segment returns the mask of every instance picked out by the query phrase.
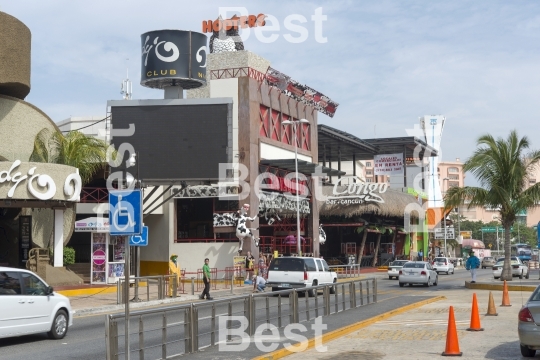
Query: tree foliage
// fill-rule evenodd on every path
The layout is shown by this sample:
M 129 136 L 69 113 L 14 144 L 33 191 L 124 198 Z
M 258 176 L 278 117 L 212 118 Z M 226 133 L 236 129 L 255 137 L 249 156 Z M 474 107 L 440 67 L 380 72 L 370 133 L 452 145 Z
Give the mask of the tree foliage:
M 464 203 L 467 199 L 469 208 L 477 206 L 498 209 L 501 223 L 505 230 L 504 235 L 504 242 L 505 260 L 501 280 L 512 280 L 510 264 L 510 229 L 516 220 L 517 214 L 526 209 L 534 207 L 540 200 L 540 182 L 528 188 L 529 176 L 533 174 L 540 161 L 540 151 L 533 151 L 526 153 L 530 145 L 527 137 L 519 138 L 516 131 L 512 131 L 506 139 L 500 138 L 496 139 L 489 135 L 482 135 L 477 141 L 477 148 L 471 157 L 464 163 L 463 170 L 472 173 L 480 183 L 480 187 L 451 187 L 445 196 L 445 206 L 454 207 Z
M 59 131 L 51 131 L 47 129 L 43 129 L 37 135 L 35 139 L 33 152 L 29 161 L 60 164 L 72 166 L 78 168 L 83 184 L 90 182 L 94 174 L 103 168 L 106 161 L 106 157 L 108 145 L 105 141 L 86 135 L 78 131 L 71 131 L 64 135 Z

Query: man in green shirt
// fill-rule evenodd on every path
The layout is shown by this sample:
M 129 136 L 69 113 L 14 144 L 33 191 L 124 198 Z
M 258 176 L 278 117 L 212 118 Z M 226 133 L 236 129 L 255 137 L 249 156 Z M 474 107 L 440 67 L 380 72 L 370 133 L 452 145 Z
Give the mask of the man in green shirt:
M 209 260 L 210 259 L 206 258 L 205 263 L 202 268 L 203 272 L 203 281 L 205 286 L 203 291 L 201 295 L 200 294 L 200 299 L 204 299 L 206 295 L 206 300 L 213 300 L 212 296 L 211 298 L 209 293 L 210 287 L 210 274 L 211 276 L 209 265 Z

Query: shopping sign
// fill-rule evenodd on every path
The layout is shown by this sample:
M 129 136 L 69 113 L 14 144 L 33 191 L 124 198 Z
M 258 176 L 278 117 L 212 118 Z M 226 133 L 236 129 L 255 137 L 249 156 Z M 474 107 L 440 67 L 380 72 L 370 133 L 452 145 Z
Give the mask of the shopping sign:
M 109 217 L 110 221 L 109 229 L 110 235 L 141 235 L 143 225 L 142 220 L 142 193 L 140 189 L 134 190 L 125 190 L 109 191 Z
M 434 228 L 435 235 L 435 239 L 445 239 L 445 237 L 444 228 L 436 228 L 435 230 Z M 448 227 L 450 228 L 446 228 L 446 239 L 454 239 L 455 237 L 454 228 Z
M 143 225 L 143 229 L 141 234 L 139 235 L 135 235 L 129 236 L 129 245 L 132 246 L 147 246 L 148 244 L 148 227 Z

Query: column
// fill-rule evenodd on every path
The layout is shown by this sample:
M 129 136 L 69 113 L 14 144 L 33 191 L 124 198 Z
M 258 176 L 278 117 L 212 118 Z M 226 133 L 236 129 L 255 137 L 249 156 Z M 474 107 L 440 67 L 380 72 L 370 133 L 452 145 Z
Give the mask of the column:
M 63 256 L 64 234 L 64 209 L 54 209 L 54 248 L 53 246 L 54 252 L 54 267 L 63 267 Z

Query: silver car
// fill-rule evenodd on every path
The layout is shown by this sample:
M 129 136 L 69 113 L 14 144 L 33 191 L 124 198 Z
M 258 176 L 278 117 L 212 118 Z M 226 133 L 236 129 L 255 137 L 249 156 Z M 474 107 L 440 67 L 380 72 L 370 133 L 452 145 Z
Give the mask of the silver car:
M 394 260 L 396 261 L 392 262 L 388 268 L 387 274 L 388 274 L 390 280 L 395 277 L 397 280 L 399 276 L 399 272 L 402 268 L 404 264 L 408 262 L 408 260 Z
M 520 343 L 520 349 L 523 357 L 535 357 L 536 350 L 540 350 L 540 338 L 538 335 L 540 331 L 540 286 L 538 286 L 533 293 L 524 306 L 523 306 L 518 315 L 518 332 Z
M 412 261 L 405 263 L 399 273 L 399 286 L 402 287 L 407 283 L 411 286 L 414 284 L 422 284 L 427 287 L 432 283 L 435 287 L 438 283 L 438 275 L 436 271 L 434 271 L 430 263 L 421 261 Z
M 523 264 L 519 258 L 512 256 L 511 259 L 511 269 L 513 278 L 514 277 L 518 276 L 521 280 L 524 277 L 529 280 L 529 273 L 527 265 Z M 504 258 L 502 258 L 497 261 L 497 263 L 492 267 L 494 279 L 499 279 L 501 276 L 504 263 Z

